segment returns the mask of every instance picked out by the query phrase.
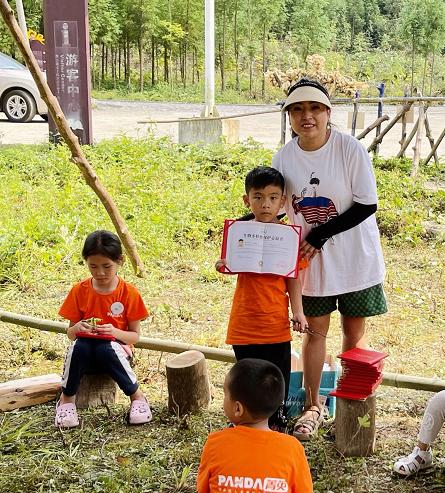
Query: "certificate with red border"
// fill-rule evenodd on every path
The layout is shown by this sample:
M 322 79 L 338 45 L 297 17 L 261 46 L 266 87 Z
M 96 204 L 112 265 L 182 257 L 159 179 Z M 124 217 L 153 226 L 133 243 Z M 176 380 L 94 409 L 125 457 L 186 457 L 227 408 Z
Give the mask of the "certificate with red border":
M 266 223 L 250 221 L 225 220 L 221 256 L 227 263 L 221 271 L 230 275 L 243 272 L 275 274 L 287 277 L 296 278 L 298 274 L 298 266 L 299 248 L 301 236 L 301 227 L 297 226 L 278 223 Z

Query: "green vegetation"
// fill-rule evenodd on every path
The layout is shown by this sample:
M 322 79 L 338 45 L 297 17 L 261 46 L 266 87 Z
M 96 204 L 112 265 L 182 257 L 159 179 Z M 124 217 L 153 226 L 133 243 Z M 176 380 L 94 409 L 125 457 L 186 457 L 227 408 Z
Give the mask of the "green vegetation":
M 150 320 L 143 323 L 143 335 L 224 347 L 225 331 L 235 277 L 218 275 L 213 266 L 219 254 L 223 218 L 241 216 L 245 211 L 242 200 L 244 174 L 254 166 L 270 163 L 272 152 L 252 142 L 242 145 L 182 146 L 165 139 L 133 140 L 121 137 L 86 149 L 88 157 L 125 218 L 149 273 L 143 280 L 135 277 L 128 262 L 122 270 L 123 277 L 137 285 L 151 310 Z M 127 403 L 123 397 L 116 406 L 81 411 L 81 429 L 60 432 L 53 429 L 54 403 L 0 414 L 0 493 L 39 492 L 161 492 L 193 492 L 200 452 L 208 432 L 225 425 L 221 409 L 223 376 L 229 365 L 208 362 L 215 396 L 209 412 L 182 420 L 167 415 L 164 361 L 170 356 L 139 349 L 136 358 L 136 373 L 155 410 L 153 424 L 131 429 L 125 423 Z M 100 202 L 82 180 L 65 147 L 17 146 L 3 148 L 0 157 L 0 179 L 4 190 L 0 197 L 0 307 L 5 310 L 56 320 L 58 309 L 72 283 L 88 275 L 79 253 L 85 235 L 97 228 L 113 228 Z M 385 287 L 390 306 L 389 314 L 369 320 L 371 347 L 389 352 L 386 371 L 444 378 L 443 337 L 445 326 L 445 250 L 442 236 L 431 237 L 422 224 L 426 220 L 443 225 L 445 213 L 445 192 L 426 189 L 424 182 L 444 179 L 434 165 L 423 170 L 416 182 L 409 179 L 410 161 L 393 159 L 375 161 L 380 200 L 379 218 L 388 273 Z M 328 425 L 314 443 L 306 445 L 317 492 L 353 493 L 384 492 L 397 493 L 440 491 L 444 484 L 440 466 L 432 473 L 405 481 L 396 479 L 390 472 L 394 458 L 410 451 L 428 394 L 380 387 L 378 403 L 377 455 L 366 459 L 339 459 L 332 444 L 332 431 Z M 5 380 L 61 371 L 68 340 L 62 336 L 0 323 L 0 379 Z M 328 350 L 336 355 L 341 347 L 337 318 L 328 337 Z M 438 456 L 445 456 L 445 442 L 442 435 L 434 446 Z M 299 351 L 302 341 L 295 335 L 293 346 Z
M 368 84 L 367 92 L 376 97 L 375 83 L 386 82 L 387 95 L 403 95 L 406 88 L 412 93 L 415 86 L 425 94 L 444 94 L 445 6 L 443 0 L 296 0 L 236 0 L 215 0 L 215 53 L 218 91 L 217 102 L 258 101 L 273 101 L 282 96 L 282 92 L 270 86 L 266 71 L 310 70 L 308 56 L 318 54 L 327 58 L 327 68 Z M 96 97 L 123 97 L 159 100 L 202 101 L 204 72 L 204 4 L 197 0 L 148 0 L 133 2 L 126 0 L 89 0 L 92 81 Z M 23 0 L 29 28 L 41 34 L 43 25 L 40 0 Z M 5 25 L 0 23 L 0 51 L 20 57 Z

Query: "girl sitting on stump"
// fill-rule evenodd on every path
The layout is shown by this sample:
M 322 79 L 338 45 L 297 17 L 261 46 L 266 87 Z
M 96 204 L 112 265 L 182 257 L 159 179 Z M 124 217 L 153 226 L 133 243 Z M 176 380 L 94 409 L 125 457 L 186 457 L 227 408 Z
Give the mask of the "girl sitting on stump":
M 136 376 L 130 365 L 132 346 L 139 340 L 140 322 L 148 316 L 148 312 L 139 293 L 135 287 L 119 278 L 116 271 L 123 263 L 122 245 L 117 235 L 108 231 L 99 230 L 92 233 L 87 237 L 82 251 L 82 255 L 92 276 L 74 285 L 59 311 L 61 316 L 69 320 L 68 336 L 73 342 L 66 354 L 62 380 L 62 393 L 56 405 L 55 426 L 67 428 L 78 426 L 79 422 L 75 402 L 76 393 L 83 375 L 105 373 L 113 378 L 125 394 L 130 397 L 131 403 L 128 420 L 130 424 L 141 424 L 149 422 L 152 418 L 150 407 L 138 385 Z

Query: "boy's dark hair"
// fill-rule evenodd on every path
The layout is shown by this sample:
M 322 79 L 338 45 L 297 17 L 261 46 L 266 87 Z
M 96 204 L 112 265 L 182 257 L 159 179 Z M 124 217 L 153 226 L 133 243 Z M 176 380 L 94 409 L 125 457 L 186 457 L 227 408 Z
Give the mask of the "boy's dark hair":
M 116 262 L 122 255 L 122 246 L 119 237 L 115 234 L 109 231 L 103 230 L 99 230 L 93 232 L 88 235 L 85 241 L 82 252 L 82 256 L 86 261 L 89 256 L 96 255 L 102 255 Z
M 250 358 L 246 358 L 238 361 L 230 370 L 228 376 L 227 385 L 231 399 L 242 403 L 247 409 L 253 417 L 263 419 L 269 418 L 278 408 L 284 400 L 285 388 L 284 378 L 279 368 L 274 364 L 265 360 Z
M 251 170 L 247 175 L 245 179 L 245 191 L 247 195 L 252 188 L 259 190 L 264 188 L 269 185 L 274 185 L 280 187 L 284 193 L 285 181 L 283 175 L 277 170 L 273 168 L 265 166 L 260 166 Z

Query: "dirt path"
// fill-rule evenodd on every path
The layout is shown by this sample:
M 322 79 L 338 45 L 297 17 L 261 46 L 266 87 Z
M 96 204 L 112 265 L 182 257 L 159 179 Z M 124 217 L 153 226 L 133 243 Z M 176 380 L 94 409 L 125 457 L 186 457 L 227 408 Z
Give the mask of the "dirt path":
M 139 124 L 143 120 L 156 121 L 198 116 L 203 108 L 202 104 L 147 102 L 95 101 L 92 118 L 94 141 L 108 139 L 121 134 L 133 137 L 144 137 L 150 130 L 157 136 L 168 136 L 177 142 L 178 134 L 178 123 L 167 123 Z M 240 118 L 240 140 L 245 140 L 250 137 L 269 148 L 273 149 L 278 146 L 280 138 L 280 114 L 275 105 L 217 105 L 221 116 L 264 111 L 275 111 L 277 112 Z M 30 144 L 43 142 L 47 139 L 48 129 L 47 124 L 37 115 L 31 123 L 21 124 L 10 124 L 2 114 L 0 114 L 0 144 Z M 397 154 L 401 135 L 401 125 L 397 124 L 385 137 L 379 153 L 386 158 Z M 445 107 L 434 107 L 427 110 L 434 139 L 439 136 L 445 125 Z M 333 122 L 338 129 L 347 132 L 347 119 L 351 106 L 335 106 L 333 112 Z M 364 107 L 365 115 L 365 128 L 376 119 L 376 106 Z M 430 150 L 428 139 L 423 135 L 422 144 L 422 156 L 426 157 Z M 396 106 L 386 106 L 383 111 L 391 118 L 396 114 Z M 438 150 L 438 156 L 445 157 L 445 138 Z M 374 131 L 364 141 L 365 145 L 369 145 L 375 135 Z M 408 148 L 406 155 L 412 158 L 414 141 Z M 413 125 L 408 123 L 407 128 L 408 134 Z

